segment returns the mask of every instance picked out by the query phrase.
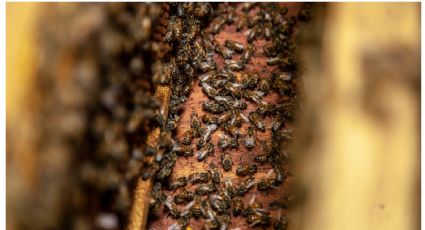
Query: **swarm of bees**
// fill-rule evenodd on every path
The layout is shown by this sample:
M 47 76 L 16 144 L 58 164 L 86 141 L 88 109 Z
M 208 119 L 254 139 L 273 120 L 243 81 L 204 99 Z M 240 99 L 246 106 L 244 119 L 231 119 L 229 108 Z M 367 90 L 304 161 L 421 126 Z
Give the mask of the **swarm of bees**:
M 179 139 L 171 138 L 170 145 L 166 145 L 165 154 L 158 163 L 160 166 L 154 178 L 156 182 L 151 205 L 152 212 L 163 210 L 176 221 L 169 226 L 169 230 L 185 229 L 190 223 L 191 218 L 203 220 L 203 229 L 226 229 L 232 224 L 232 217 L 244 217 L 247 225 L 254 227 L 272 227 L 276 229 L 286 229 L 288 221 L 286 216 L 271 217 L 271 207 L 266 208 L 254 195 L 248 204 L 244 203 L 243 199 L 255 186 L 259 192 L 268 192 L 285 182 L 287 172 L 284 166 L 288 156 L 283 150 L 282 144 L 291 140 L 292 132 L 285 124 L 292 121 L 297 105 L 296 79 L 298 68 L 294 53 L 295 46 L 293 38 L 294 28 L 298 21 L 296 17 L 287 17 L 287 8 L 271 3 L 264 4 L 246 3 L 240 5 L 199 3 L 171 3 L 166 6 L 169 17 L 162 41 L 167 48 L 163 54 L 163 64 L 156 81 L 159 84 L 168 84 L 172 90 L 168 116 L 163 127 L 163 132 L 173 136 L 179 123 L 183 104 L 187 99 L 192 88 L 196 82 L 209 100 L 202 102 L 203 115 L 191 111 L 189 129 L 185 130 Z M 220 152 L 220 162 L 210 163 L 206 172 L 198 172 L 182 177 L 172 179 L 172 173 L 177 157 L 194 158 L 200 162 L 204 162 L 216 152 Z M 232 159 L 232 152 L 241 148 L 252 149 L 260 145 L 263 151 L 254 157 L 254 163 L 235 165 Z M 246 36 L 246 42 L 226 39 L 222 45 L 214 37 L 226 26 L 235 26 L 236 30 Z M 274 68 L 267 76 L 263 72 L 247 71 L 247 66 L 253 64 L 252 59 L 260 54 L 267 56 L 267 65 Z M 259 165 L 270 164 L 272 168 L 265 178 L 255 178 Z M 233 170 L 241 179 L 237 186 L 231 178 L 224 176 L 222 172 L 229 172 Z M 264 101 L 264 97 L 275 93 L 282 99 L 275 104 Z M 256 135 L 267 131 L 272 133 L 272 140 L 260 140 Z M 267 40 L 262 51 L 254 44 L 258 40 Z M 218 143 L 212 143 L 211 138 L 219 130 Z M 265 118 L 273 120 L 270 127 L 266 125 Z M 223 60 L 224 66 L 216 62 L 217 56 Z M 256 109 L 248 111 L 249 104 L 253 104 Z M 236 7 L 241 7 L 241 14 L 236 13 Z

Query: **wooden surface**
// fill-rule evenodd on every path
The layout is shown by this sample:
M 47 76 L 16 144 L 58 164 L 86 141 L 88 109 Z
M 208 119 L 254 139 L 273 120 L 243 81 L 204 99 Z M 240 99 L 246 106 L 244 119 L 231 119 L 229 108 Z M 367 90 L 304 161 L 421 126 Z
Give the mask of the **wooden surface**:
M 207 157 L 205 161 L 198 162 L 195 156 L 189 158 L 179 157 L 175 165 L 172 175 L 172 179 L 188 175 L 195 172 L 203 172 L 208 170 L 208 165 L 212 162 L 220 166 L 220 159 L 221 151 L 217 145 L 220 134 L 224 132 L 220 129 L 212 134 L 210 142 L 214 144 L 214 155 Z M 184 106 L 180 121 L 177 128 L 176 138 L 180 139 L 185 131 L 190 128 L 190 116 L 192 112 L 196 112 L 200 118 L 205 113 L 202 109 L 202 103 L 209 100 L 203 92 L 196 79 L 189 97 Z M 240 164 L 250 164 L 254 162 L 254 158 L 257 154 L 261 154 L 262 150 L 258 142 L 252 150 L 249 150 L 244 147 L 240 138 L 240 147 L 236 150 L 228 150 L 231 154 L 233 162 L 233 166 L 231 171 L 227 172 L 220 170 L 224 177 L 230 177 L 233 181 L 234 185 L 237 185 L 247 177 L 240 177 L 236 175 L 236 167 Z M 254 55 L 243 71 L 248 72 L 252 72 L 257 71 L 262 78 L 269 77 L 276 67 L 271 67 L 266 64 L 267 58 L 262 52 L 262 47 L 266 44 L 266 40 L 258 40 L 253 43 L 255 47 L 255 51 Z M 291 177 L 276 189 L 265 192 L 258 192 L 256 185 L 242 198 L 246 206 L 254 194 L 262 203 L 264 207 L 268 207 L 270 202 L 286 195 L 288 191 L 288 187 L 291 182 Z M 222 46 L 227 38 L 240 42 L 246 46 L 246 28 L 240 32 L 236 32 L 235 25 L 224 25 L 221 31 L 214 37 Z M 148 223 L 148 228 L 157 230 L 164 229 L 176 222 L 164 212 L 158 214 L 160 218 L 152 220 Z M 245 217 L 232 217 L 232 223 L 229 228 L 251 229 L 245 221 Z M 271 122 L 271 118 L 265 118 L 264 122 L 266 126 L 267 131 L 263 133 L 256 132 L 258 140 L 271 140 L 271 134 L 270 130 Z M 268 164 L 261 165 L 257 164 L 258 170 L 254 177 L 257 179 L 264 178 L 272 166 Z M 271 93 L 262 99 L 266 102 L 273 103 L 285 101 L 288 98 L 280 97 L 276 93 Z M 289 8 L 289 15 L 295 15 L 301 7 L 301 3 L 285 3 L 281 5 Z M 192 218 L 189 226 L 193 229 L 201 229 L 203 221 L 196 221 Z M 247 118 L 249 113 L 257 108 L 255 104 L 247 101 L 249 107 L 242 112 Z M 224 60 L 215 53 L 214 60 L 216 61 L 218 69 L 223 68 Z M 278 210 L 271 210 L 271 217 L 278 217 Z M 250 125 L 246 122 L 241 129 L 243 132 Z M 235 54 L 232 60 L 238 60 L 240 55 Z M 196 186 L 187 185 L 187 189 L 192 190 Z M 288 214 L 288 210 L 282 210 L 282 216 Z M 196 144 L 194 140 L 191 145 L 196 149 Z M 172 196 L 173 192 L 166 192 Z M 238 8 L 240 11 L 241 5 Z M 292 127 L 286 126 L 290 129 Z

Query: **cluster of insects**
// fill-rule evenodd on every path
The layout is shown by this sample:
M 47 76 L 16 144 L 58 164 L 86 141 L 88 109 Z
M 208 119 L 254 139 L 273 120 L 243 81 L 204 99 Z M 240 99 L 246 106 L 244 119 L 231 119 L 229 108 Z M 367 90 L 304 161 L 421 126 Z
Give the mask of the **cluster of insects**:
M 294 17 L 287 17 L 287 8 L 272 3 L 262 4 L 250 3 L 238 4 L 177 3 L 168 5 L 168 24 L 162 38 L 166 49 L 158 75 L 153 79 L 160 84 L 168 84 L 172 90 L 168 116 L 165 122 L 159 146 L 163 151 L 156 150 L 158 165 L 151 202 L 151 210 L 163 210 L 176 221 L 169 226 L 170 230 L 186 229 L 192 219 L 203 219 L 203 229 L 228 229 L 234 217 L 244 217 L 247 225 L 254 227 L 272 227 L 276 229 L 286 229 L 289 220 L 284 216 L 271 217 L 271 207 L 265 207 L 254 194 L 247 204 L 242 200 L 255 188 L 260 192 L 267 193 L 283 184 L 287 176 L 284 166 L 288 156 L 283 150 L 283 145 L 292 139 L 292 131 L 285 125 L 292 121 L 296 107 L 296 88 L 297 64 L 294 55 L 295 44 L 293 40 L 294 28 L 298 20 Z M 182 112 L 182 105 L 187 99 L 194 83 L 199 85 L 208 100 L 202 102 L 202 114 L 192 110 L 188 127 L 179 138 L 173 138 Z M 200 162 L 210 161 L 207 170 L 176 178 L 171 176 L 178 157 L 193 158 Z M 232 153 L 241 148 L 249 150 L 260 148 L 262 152 L 256 153 L 253 162 L 236 164 Z M 215 37 L 226 27 L 231 27 L 245 35 L 245 41 L 227 39 L 219 44 Z M 267 57 L 267 65 L 274 70 L 259 72 L 253 71 L 246 66 L 254 65 L 253 58 L 263 55 Z M 260 165 L 269 164 L 273 167 L 264 178 L 256 178 Z M 263 98 L 276 93 L 280 99 L 275 103 L 266 102 Z M 241 178 L 237 184 L 223 173 L 233 172 Z M 261 140 L 257 134 L 271 132 L 271 140 Z M 265 40 L 265 45 L 261 49 L 256 46 L 257 40 Z M 211 162 L 208 158 L 219 153 L 218 162 Z M 214 135 L 218 135 L 218 141 L 214 144 L 212 140 Z M 217 58 L 222 59 L 223 66 L 217 63 Z M 237 13 L 236 7 L 241 7 L 241 13 Z M 248 109 L 249 105 L 254 105 L 254 109 Z M 264 121 L 271 120 L 271 125 Z

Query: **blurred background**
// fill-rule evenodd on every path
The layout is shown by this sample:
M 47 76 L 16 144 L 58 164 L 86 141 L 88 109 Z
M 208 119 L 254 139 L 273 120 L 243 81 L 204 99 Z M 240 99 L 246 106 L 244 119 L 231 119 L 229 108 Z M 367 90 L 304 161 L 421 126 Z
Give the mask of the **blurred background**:
M 312 21 L 301 37 L 299 57 L 304 64 L 305 72 L 303 78 L 303 107 L 298 119 L 297 135 L 292 147 L 296 157 L 297 169 L 295 173 L 305 197 L 304 201 L 293 213 L 296 229 L 418 229 L 420 225 L 420 49 L 420 3 L 330 3 L 315 6 Z M 110 7 L 117 11 L 128 9 L 119 5 L 100 7 L 96 4 L 56 3 L 7 3 L 6 29 L 7 139 L 7 229 L 54 229 L 61 225 L 74 229 L 88 229 L 87 220 L 77 215 L 78 208 L 71 211 L 63 208 L 71 199 L 73 203 L 84 202 L 81 191 L 68 191 L 68 186 L 73 183 L 73 167 L 70 162 L 74 154 L 69 146 L 77 146 L 86 137 L 81 135 L 88 126 L 84 111 L 96 102 L 91 97 L 97 89 L 94 76 L 106 73 L 97 73 L 90 67 L 97 63 L 95 52 L 102 50 L 102 46 L 92 49 L 85 47 L 93 43 L 93 35 L 107 24 L 104 8 Z M 128 202 L 123 201 L 123 210 L 130 208 Z M 87 76 L 88 81 L 81 81 L 80 75 Z M 72 215 L 72 219 L 65 218 Z

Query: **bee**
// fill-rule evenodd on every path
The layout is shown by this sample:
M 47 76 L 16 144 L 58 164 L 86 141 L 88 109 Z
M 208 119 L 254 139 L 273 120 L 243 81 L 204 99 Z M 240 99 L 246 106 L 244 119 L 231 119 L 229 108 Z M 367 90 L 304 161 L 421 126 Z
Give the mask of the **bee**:
M 241 183 L 239 185 L 235 190 L 237 195 L 243 197 L 256 183 L 255 184 L 255 179 L 253 177 L 249 177 Z
M 263 53 L 268 57 L 276 57 L 278 53 L 275 48 L 274 44 L 265 44 L 263 48 Z
M 201 126 L 201 124 L 198 116 L 196 112 L 192 112 L 191 114 L 190 123 L 190 127 L 195 130 L 199 130 L 199 129 Z
M 179 204 L 183 204 L 183 203 L 192 201 L 194 198 L 194 192 L 187 190 L 183 190 L 180 194 L 176 194 L 174 197 L 174 203 Z
M 233 162 L 229 153 L 228 152 L 224 152 L 221 156 L 221 163 L 224 171 L 226 171 L 226 172 L 231 170 L 233 163 Z
M 242 11 L 247 12 L 248 12 L 256 6 L 256 3 L 254 2 L 247 2 L 243 3 Z
M 222 27 L 226 22 L 226 19 L 222 17 L 220 17 L 214 24 L 213 22 L 213 27 L 211 31 L 213 33 L 211 34 L 215 34 L 219 33 L 219 32 Z
M 234 51 L 231 49 L 227 47 L 219 46 L 221 45 L 217 44 L 214 46 L 214 50 L 217 54 L 221 55 L 224 59 L 231 59 L 233 57 Z
M 267 23 L 264 28 L 264 36 L 265 40 L 269 41 L 270 40 L 272 35 L 270 34 L 272 33 L 271 30 L 272 26 L 271 22 L 267 22 Z
M 256 155 L 254 159 L 255 162 L 262 164 L 267 163 L 269 160 L 269 155 L 265 154 L 258 154 L 260 155 Z
M 229 214 L 225 213 L 220 216 L 218 216 L 218 219 L 221 225 L 220 228 L 224 230 L 225 229 L 227 229 L 231 222 L 231 218 Z
M 246 99 L 254 102 L 258 104 L 265 104 L 264 100 L 263 102 L 262 100 L 262 96 L 264 96 L 264 93 L 260 91 L 255 91 L 246 89 L 242 91 L 242 97 Z
M 236 189 L 233 184 L 231 178 L 225 177 L 224 180 L 224 184 L 225 192 L 228 196 L 232 198 L 236 196 L 237 192 Z
M 236 31 L 239 32 L 241 31 L 246 27 L 247 23 L 247 16 L 243 14 L 244 15 L 239 16 L 239 17 L 236 24 Z
M 240 113 L 240 110 L 244 110 L 247 109 L 247 103 L 241 100 L 232 100 L 227 103 L 228 107 L 231 108 L 235 109 L 235 111 Z
M 187 185 L 187 181 L 186 177 L 181 177 L 177 178 L 174 182 L 169 182 L 167 185 L 167 189 L 170 190 L 175 190 L 179 188 L 185 187 Z
M 233 138 L 226 135 L 221 135 L 221 137 L 219 139 L 218 144 L 219 148 L 223 150 L 227 148 L 238 148 L 239 146 L 239 144 L 237 138 Z
M 211 6 L 210 5 L 209 3 L 196 3 L 196 5 L 194 11 L 194 15 L 199 18 L 201 18 L 207 16 L 210 11 Z
M 212 182 L 218 184 L 222 183 L 221 182 L 221 178 L 222 176 L 219 170 L 218 171 L 218 167 L 213 163 L 210 163 L 209 166 L 209 171 L 211 175 Z
M 190 41 L 194 40 L 195 36 L 199 33 L 200 29 L 200 24 L 198 20 L 193 20 L 190 22 L 192 22 L 189 26 L 188 33 L 186 33 L 186 39 Z
M 220 225 L 220 223 L 215 217 L 213 218 L 206 219 L 202 228 L 202 230 L 207 230 L 218 229 Z
M 273 228 L 276 230 L 286 230 L 288 225 L 288 218 L 286 217 L 281 217 L 281 216 L 275 220 L 273 224 Z
M 192 202 L 188 205 L 190 213 L 196 218 L 200 217 L 202 214 L 202 202 L 200 197 L 198 196 L 196 196 Z
M 214 145 L 211 143 L 209 143 L 207 144 L 198 151 L 197 156 L 198 161 L 201 161 L 205 159 L 207 155 L 211 155 L 213 153 L 214 149 Z
M 189 223 L 190 219 L 189 217 L 184 215 L 185 216 L 181 216 L 176 223 L 173 224 L 168 227 L 168 230 L 180 230 L 185 229 L 185 228 Z
M 169 213 L 173 218 L 178 219 L 180 216 L 180 211 L 174 203 L 172 198 L 171 196 L 167 196 L 167 198 L 164 202 L 164 206 L 165 206 Z
M 214 195 L 210 195 L 208 200 L 211 207 L 219 213 L 223 213 L 227 211 L 228 207 L 228 206 L 224 200 L 221 196 L 216 195 L 212 194 Z
M 234 71 L 235 70 L 242 70 L 245 66 L 243 62 L 242 61 L 230 60 L 225 60 L 225 67 L 229 69 Z
M 238 216 L 243 213 L 244 208 L 244 204 L 242 200 L 243 199 L 236 197 L 238 198 L 234 198 L 232 202 L 233 203 L 232 208 L 232 212 L 234 216 Z
M 224 130 L 229 133 L 232 137 L 238 137 L 242 135 L 241 130 L 235 125 L 224 124 Z
M 216 69 L 216 65 L 214 61 L 209 61 L 211 62 L 206 61 L 199 63 L 198 68 L 198 69 L 201 73 L 205 73 L 210 71 L 214 71 Z
M 244 139 L 244 144 L 246 148 L 250 149 L 254 147 L 256 143 L 255 132 L 254 128 L 251 126 L 247 128 L 246 135 Z
M 232 40 L 226 40 L 225 42 L 225 46 L 239 53 L 242 53 L 244 50 L 244 45 L 242 43 Z
M 247 48 L 242 54 L 240 58 L 240 61 L 245 64 L 249 63 L 250 60 L 254 54 L 254 52 L 255 50 L 253 45 L 252 44 L 248 44 Z
M 272 66 L 278 65 L 281 61 L 281 58 L 279 57 L 272 57 L 268 59 L 267 60 L 267 65 Z
M 273 180 L 275 186 L 282 184 L 286 178 L 286 177 L 282 171 L 281 167 L 275 163 L 274 165 L 273 163 L 274 173 L 275 171 L 275 175 L 274 182 Z
M 247 41 L 248 43 L 252 43 L 253 41 L 257 39 L 258 36 L 260 31 L 260 27 L 257 25 L 255 25 L 249 32 L 247 37 Z M 250 26 L 248 23 L 248 27 Z
M 279 114 L 277 117 L 273 118 L 272 124 L 272 128 L 271 126 L 273 132 L 276 132 L 280 130 L 283 126 L 285 120 L 283 116 L 279 116 Z
M 174 41 L 178 41 L 182 39 L 182 22 L 180 18 L 176 17 L 175 16 L 174 22 L 172 24 L 172 33 L 173 39 Z
M 159 169 L 159 165 L 156 163 L 152 163 L 154 164 L 148 164 L 143 170 L 141 176 L 142 174 L 142 179 L 145 180 L 152 178 L 155 174 L 156 175 Z
M 217 90 L 212 87 L 212 86 L 205 82 L 200 83 L 202 84 L 202 89 L 206 95 L 212 98 L 214 98 L 218 94 Z
M 180 119 L 181 118 L 177 115 L 172 115 L 174 116 L 169 117 L 168 122 L 167 120 L 166 130 L 171 132 L 171 131 L 175 130 L 177 126 Z M 171 111 L 171 108 L 170 109 Z
M 254 74 L 247 75 L 243 78 L 242 79 L 241 84 L 243 88 L 249 88 L 251 89 L 256 87 L 258 83 L 259 79 L 259 77 L 257 73 L 252 73 Z
M 205 172 L 196 172 L 198 173 L 193 173 L 188 176 L 188 181 L 186 182 L 194 184 L 201 183 L 208 183 L 211 178 L 209 173 Z
M 262 121 L 261 115 L 253 111 L 254 112 L 250 112 L 248 118 L 254 125 L 257 129 L 258 130 L 262 132 L 266 131 L 265 130 L 265 127 L 263 122 Z
M 259 81 L 258 86 L 258 90 L 264 93 L 264 95 L 265 95 L 269 94 L 270 90 L 270 87 L 269 80 L 265 78 L 261 78 Z
M 161 162 L 160 170 L 159 171 L 156 175 L 157 178 L 159 179 L 163 179 L 169 176 L 171 173 L 174 167 L 174 165 L 176 161 L 176 156 L 172 154 L 169 154 L 165 156 Z
M 181 143 L 185 145 L 190 145 L 192 141 L 196 135 L 196 131 L 192 129 L 187 130 L 185 133 L 184 133 L 182 138 Z
M 252 175 L 256 173 L 257 171 L 257 166 L 254 164 L 247 164 L 245 165 L 239 165 L 236 170 L 236 174 L 239 176 L 243 176 Z
M 225 19 L 226 21 L 226 24 L 231 25 L 234 21 L 235 16 L 235 12 L 233 8 L 232 11 L 231 9 L 229 13 L 228 11 Z
M 266 191 L 272 188 L 276 188 L 275 187 L 273 184 L 275 183 L 275 179 L 273 178 L 264 178 L 260 179 L 257 183 L 257 190 L 260 191 Z
M 224 106 L 218 103 L 210 101 L 205 101 L 207 102 L 203 102 L 202 105 L 203 110 L 204 110 L 211 113 L 215 114 L 219 114 L 225 111 L 225 110 Z
M 247 123 L 249 122 L 248 118 L 244 117 L 246 116 L 244 115 L 239 111 L 241 110 L 235 110 L 234 115 L 234 116 L 230 122 L 230 123 L 228 124 L 233 125 L 237 127 L 241 127 L 243 123 Z
M 208 195 L 206 194 L 212 193 L 218 190 L 217 189 L 217 188 L 215 184 L 213 183 L 209 183 L 211 184 L 202 184 L 198 186 L 195 190 L 195 193 L 202 196 L 203 195 Z
M 260 105 L 255 111 L 255 113 L 256 113 L 262 116 L 266 116 L 274 114 L 276 111 L 276 106 L 273 104 L 262 104 L 264 105 Z
M 168 84 L 171 78 L 172 74 L 172 68 L 175 68 L 175 64 L 174 66 L 173 63 L 167 63 L 161 64 L 160 62 L 156 62 L 153 66 L 153 76 L 152 80 L 157 83 L 162 84 Z
M 211 114 L 204 114 L 202 117 L 202 121 L 206 124 L 220 124 L 219 119 L 219 117 Z
M 202 148 L 209 140 L 212 133 L 216 131 L 218 127 L 216 124 L 210 124 L 212 125 L 208 125 L 203 132 L 197 144 L 198 148 Z
M 241 97 L 242 89 L 241 85 L 237 83 L 233 83 L 229 82 L 226 84 L 225 84 L 224 88 L 231 93 L 234 97 L 239 98 Z
M 220 124 L 228 121 L 233 117 L 234 111 L 230 110 L 231 111 L 228 111 L 224 113 L 218 117 L 218 123 Z
M 251 227 L 258 225 L 266 226 L 270 226 L 271 222 L 271 217 L 267 215 L 265 215 L 259 212 L 254 212 L 254 214 L 248 216 L 246 220 L 247 224 Z

